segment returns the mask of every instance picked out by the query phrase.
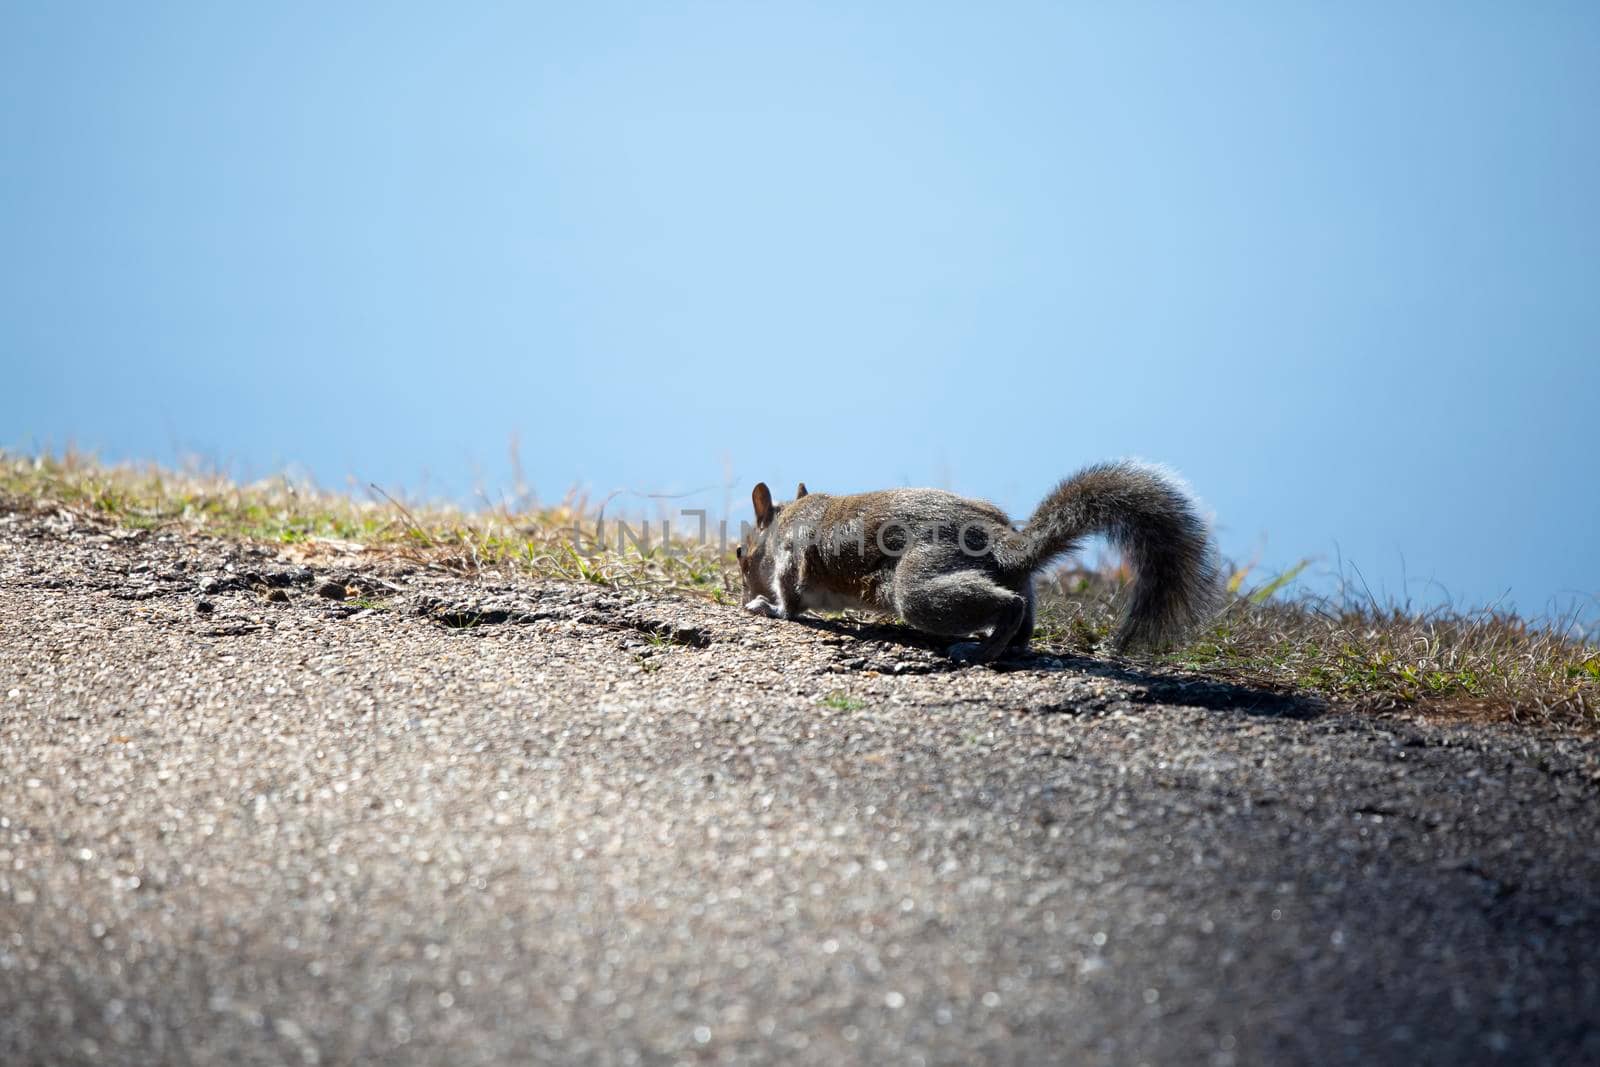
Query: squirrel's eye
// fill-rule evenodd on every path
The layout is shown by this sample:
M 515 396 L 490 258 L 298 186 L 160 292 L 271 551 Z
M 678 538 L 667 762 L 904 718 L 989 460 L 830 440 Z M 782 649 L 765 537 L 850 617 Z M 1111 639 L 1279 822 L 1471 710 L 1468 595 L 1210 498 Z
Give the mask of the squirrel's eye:
M 742 559 L 744 554 L 742 545 L 736 547 L 736 558 L 743 560 Z

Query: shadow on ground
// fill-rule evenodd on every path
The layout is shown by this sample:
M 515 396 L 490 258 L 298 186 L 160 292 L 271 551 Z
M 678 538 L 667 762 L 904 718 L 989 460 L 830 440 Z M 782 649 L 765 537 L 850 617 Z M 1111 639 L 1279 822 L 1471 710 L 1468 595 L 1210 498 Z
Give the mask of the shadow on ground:
M 1127 698 L 1140 705 L 1179 705 L 1269 717 L 1307 720 L 1328 712 L 1326 703 L 1313 697 L 1147 666 L 1128 660 L 1032 652 L 1007 655 L 991 664 L 978 666 L 953 662 L 946 653 L 950 640 L 925 634 L 900 624 L 853 620 L 803 617 L 791 621 L 808 628 L 838 635 L 840 648 L 856 642 L 894 645 L 927 653 L 927 661 L 919 663 L 919 673 L 954 673 L 974 670 L 1000 673 L 1058 671 L 1093 674 L 1140 687 Z M 1034 709 L 1035 713 L 1072 713 L 1082 709 L 1072 701 L 1064 701 L 1060 706 Z

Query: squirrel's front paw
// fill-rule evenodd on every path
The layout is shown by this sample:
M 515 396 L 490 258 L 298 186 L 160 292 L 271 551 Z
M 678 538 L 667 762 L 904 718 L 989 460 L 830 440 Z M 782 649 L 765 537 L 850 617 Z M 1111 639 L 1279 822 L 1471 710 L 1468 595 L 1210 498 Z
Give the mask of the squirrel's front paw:
M 960 642 L 949 647 L 947 654 L 953 662 L 964 664 L 979 662 L 978 652 L 981 646 L 979 642 Z
M 763 596 L 758 596 L 748 601 L 744 606 L 745 610 L 753 614 L 768 617 L 778 617 L 779 613 L 775 606 Z

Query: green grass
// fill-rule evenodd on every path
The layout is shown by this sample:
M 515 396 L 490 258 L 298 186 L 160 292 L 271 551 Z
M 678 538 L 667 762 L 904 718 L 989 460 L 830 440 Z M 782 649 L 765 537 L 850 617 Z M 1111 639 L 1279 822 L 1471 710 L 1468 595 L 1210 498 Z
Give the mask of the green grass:
M 837 711 L 850 712 L 861 710 L 866 706 L 866 702 L 839 691 L 835 691 L 828 694 L 819 701 L 821 705 Z
M 1377 603 L 1369 597 L 1291 595 L 1292 585 L 1305 563 L 1256 587 L 1246 587 L 1246 572 L 1236 572 L 1229 581 L 1227 605 L 1211 624 L 1183 647 L 1161 657 L 1163 663 L 1197 674 L 1278 691 L 1316 695 L 1339 705 L 1367 711 L 1416 710 L 1453 718 L 1545 723 L 1593 728 L 1600 725 L 1600 647 L 1558 625 L 1540 625 L 1504 612 L 1439 609 L 1419 613 Z M 1127 574 L 1076 570 L 1058 574 L 1042 596 L 1036 644 L 1063 653 L 1088 654 L 1110 633 Z
M 79 456 L 17 456 L 0 453 L 0 508 L 94 514 L 131 529 L 161 530 L 282 545 L 308 556 L 357 542 L 367 555 L 478 577 L 557 579 L 613 587 L 646 588 L 737 604 L 740 588 L 737 566 L 715 545 L 679 539 L 645 545 L 617 537 L 615 523 L 607 522 L 605 545 L 597 544 L 597 509 L 581 497 L 513 512 L 503 508 L 475 511 L 405 504 L 375 490 L 363 499 L 275 478 L 244 486 L 217 475 L 101 465 Z M 1502 612 L 1444 610 L 1416 613 L 1361 597 L 1319 598 L 1293 592 L 1304 564 L 1253 585 L 1249 567 L 1231 572 L 1223 612 L 1186 646 L 1158 658 L 1163 666 L 1236 683 L 1320 697 L 1341 706 L 1367 711 L 1412 710 L 1448 718 L 1535 723 L 1590 729 L 1600 726 L 1600 648 L 1558 626 L 1542 625 Z M 1042 583 L 1035 648 L 1061 654 L 1093 655 L 1111 631 L 1129 574 L 1118 568 L 1061 570 Z M 838 710 L 860 710 L 861 701 L 837 692 L 821 702 Z M 382 600 L 357 605 L 383 610 Z
M 621 536 L 615 518 L 599 523 L 596 510 L 581 498 L 515 513 L 500 508 L 469 512 L 450 507 L 408 505 L 374 488 L 366 500 L 275 477 L 246 486 L 203 472 L 179 473 L 155 467 L 109 467 L 80 456 L 18 456 L 0 453 L 0 496 L 19 508 L 95 512 L 125 527 L 150 530 L 171 529 L 220 538 L 296 546 L 309 553 L 350 541 L 373 553 L 408 559 L 420 565 L 472 575 L 531 576 L 614 586 L 642 586 L 685 591 L 731 601 L 738 572 L 715 544 L 705 545 L 677 538 L 663 546 L 658 536 L 647 546 Z

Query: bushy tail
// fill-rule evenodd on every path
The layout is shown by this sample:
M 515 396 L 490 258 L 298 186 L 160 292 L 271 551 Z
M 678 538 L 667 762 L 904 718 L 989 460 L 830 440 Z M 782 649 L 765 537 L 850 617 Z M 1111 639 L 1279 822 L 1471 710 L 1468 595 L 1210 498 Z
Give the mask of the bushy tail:
M 1101 533 L 1130 557 L 1136 574 L 1130 600 L 1111 640 L 1110 649 L 1118 654 L 1132 647 L 1161 647 L 1178 641 L 1209 615 L 1218 599 L 1218 566 L 1207 526 L 1190 494 L 1177 479 L 1155 467 L 1126 460 L 1093 465 L 1064 480 L 1045 498 L 1020 534 L 1021 562 L 1031 573 L 1057 556 L 1074 550 L 1087 535 Z

